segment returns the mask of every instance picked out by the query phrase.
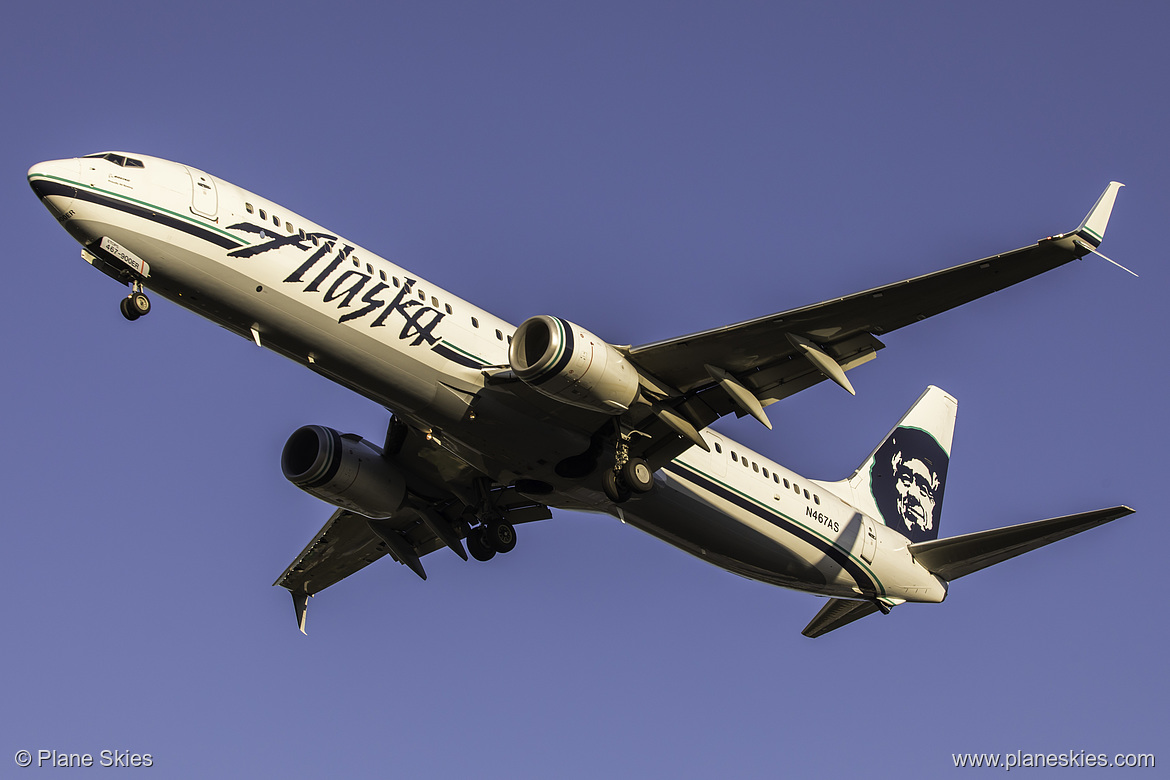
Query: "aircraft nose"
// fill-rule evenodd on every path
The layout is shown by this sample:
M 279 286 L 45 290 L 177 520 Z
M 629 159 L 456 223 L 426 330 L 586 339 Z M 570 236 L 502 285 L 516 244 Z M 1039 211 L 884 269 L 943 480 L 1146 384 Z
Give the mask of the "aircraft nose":
M 48 208 L 58 216 L 64 214 L 70 209 L 77 192 L 77 184 L 80 177 L 81 167 L 80 159 L 68 159 L 47 161 L 36 164 L 29 169 L 28 176 L 29 183 L 34 192 Z

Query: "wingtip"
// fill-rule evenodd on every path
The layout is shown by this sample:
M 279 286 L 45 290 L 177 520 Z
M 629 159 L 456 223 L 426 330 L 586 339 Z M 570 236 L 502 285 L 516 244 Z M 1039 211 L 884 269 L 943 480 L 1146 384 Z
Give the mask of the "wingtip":
M 1094 248 L 1100 245 L 1103 240 L 1119 189 L 1125 185 L 1116 181 L 1111 181 L 1076 231 L 1078 235 L 1093 244 Z
M 305 628 L 306 623 L 307 603 L 311 594 L 291 592 L 299 631 L 303 634 L 307 635 Z

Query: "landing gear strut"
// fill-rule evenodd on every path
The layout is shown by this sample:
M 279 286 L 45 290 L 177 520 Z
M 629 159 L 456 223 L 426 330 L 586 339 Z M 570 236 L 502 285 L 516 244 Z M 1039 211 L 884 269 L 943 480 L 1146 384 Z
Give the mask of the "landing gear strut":
M 147 295 L 143 292 L 141 282 L 135 281 L 132 286 L 133 288 L 129 296 L 123 299 L 120 304 L 120 309 L 123 316 L 129 321 L 133 321 L 149 313 L 151 309 L 151 304 Z
M 653 471 L 643 458 L 629 456 L 629 445 L 633 434 L 646 435 L 636 431 L 629 434 L 622 431 L 619 424 L 614 467 L 603 472 L 603 489 L 607 497 L 615 503 L 621 503 L 629 499 L 632 493 L 647 493 L 653 488 Z

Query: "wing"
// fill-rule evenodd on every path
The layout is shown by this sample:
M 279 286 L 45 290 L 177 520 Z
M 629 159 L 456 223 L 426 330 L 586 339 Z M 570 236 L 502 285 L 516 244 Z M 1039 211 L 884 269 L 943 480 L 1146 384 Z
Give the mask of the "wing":
M 699 429 L 728 411 L 751 414 L 766 422 L 762 408 L 829 377 L 852 393 L 845 371 L 873 358 L 883 346 L 878 336 L 995 292 L 1094 252 L 1102 240 L 1120 183 L 1111 182 L 1080 226 L 1072 232 L 1051 236 L 1027 247 L 836 299 L 686 336 L 630 348 L 627 356 L 641 371 L 650 390 L 679 410 Z M 722 387 L 722 401 L 693 404 L 694 396 L 717 386 Z
M 411 431 L 393 461 L 409 478 L 406 503 L 392 518 L 376 520 L 339 508 L 274 583 L 291 591 L 299 628 L 304 633 L 307 598 L 387 555 L 426 579 L 421 558 L 446 546 L 466 561 L 468 557 L 461 541 L 472 532 L 472 524 L 477 521 L 475 506 L 488 506 L 494 516 L 512 525 L 550 518 L 551 510 L 511 488 L 487 488 L 479 474 L 447 453 L 450 463 L 442 462 L 445 451 L 434 447 L 426 448 L 422 437 Z
M 339 508 L 273 584 L 289 590 L 292 595 L 299 628 L 304 633 L 307 599 L 386 555 L 409 567 L 425 581 L 426 577 L 420 558 L 442 548 L 449 547 L 466 560 L 466 555 L 461 542 L 472 530 L 467 520 L 450 521 L 433 507 L 405 509 L 390 520 L 376 521 Z M 501 504 L 496 507 L 502 519 L 513 525 L 552 517 L 548 507 L 527 500 L 512 491 L 500 491 L 505 494 L 511 492 L 515 503 L 511 505 Z

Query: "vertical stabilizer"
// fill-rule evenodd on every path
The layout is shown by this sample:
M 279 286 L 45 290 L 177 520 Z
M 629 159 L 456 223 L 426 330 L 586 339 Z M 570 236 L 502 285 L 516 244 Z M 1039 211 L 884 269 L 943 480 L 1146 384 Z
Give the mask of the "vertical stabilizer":
M 877 447 L 848 479 L 827 486 L 865 513 L 903 534 L 913 542 L 937 539 L 958 402 L 943 390 L 931 385 Z

